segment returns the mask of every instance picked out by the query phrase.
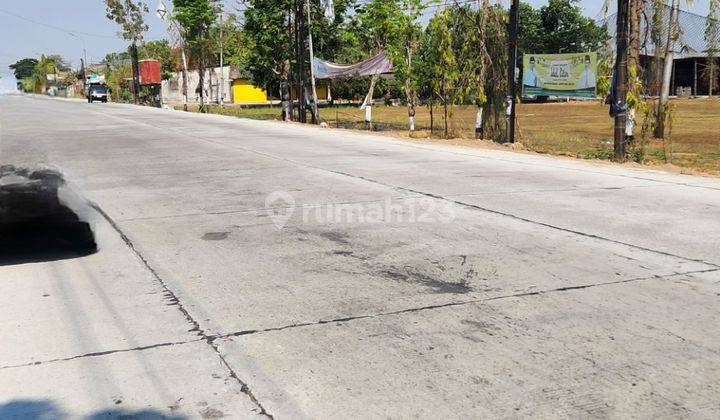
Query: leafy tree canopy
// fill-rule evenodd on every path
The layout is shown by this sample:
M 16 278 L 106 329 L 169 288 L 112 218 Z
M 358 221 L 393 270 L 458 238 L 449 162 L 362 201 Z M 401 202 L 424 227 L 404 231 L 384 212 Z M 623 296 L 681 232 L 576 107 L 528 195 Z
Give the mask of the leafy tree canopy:
M 557 53 L 575 53 L 600 50 L 609 38 L 605 27 L 599 26 L 590 18 L 583 16 L 582 10 L 577 4 L 580 0 L 549 0 L 548 4 L 538 9 L 533 9 L 530 5 L 523 3 L 520 10 L 520 34 L 519 45 L 521 52 L 526 53 L 552 54 Z
M 16 63 L 9 65 L 9 68 L 14 71 L 15 78 L 18 80 L 21 80 L 28 77 L 31 77 L 34 69 L 38 62 L 38 60 L 33 58 L 25 58 L 17 61 Z
M 150 12 L 147 4 L 142 1 L 124 0 L 105 0 L 106 8 L 106 17 L 121 26 L 119 34 L 123 39 L 134 42 L 141 42 L 143 38 L 143 33 L 150 29 L 144 20 L 144 14 Z
M 184 34 L 187 41 L 192 44 L 203 43 L 207 41 L 207 34 L 209 29 L 213 24 L 217 18 L 213 5 L 209 0 L 173 0 L 174 10 L 173 17 L 181 26 L 184 30 Z
M 144 44 L 140 51 L 140 55 L 141 59 L 152 59 L 159 60 L 162 67 L 163 79 L 169 79 L 174 71 L 178 71 L 179 69 L 173 55 L 173 53 L 168 40 L 162 39 L 164 40 L 156 40 L 150 41 Z

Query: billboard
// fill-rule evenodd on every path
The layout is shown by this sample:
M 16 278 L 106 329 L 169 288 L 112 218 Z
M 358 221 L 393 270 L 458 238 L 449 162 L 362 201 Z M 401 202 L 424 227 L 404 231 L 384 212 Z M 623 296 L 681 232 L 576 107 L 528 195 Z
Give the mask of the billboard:
M 595 52 L 589 53 L 567 54 L 525 54 L 523 58 L 524 69 L 523 78 L 523 95 L 592 98 L 596 97 L 598 59 Z

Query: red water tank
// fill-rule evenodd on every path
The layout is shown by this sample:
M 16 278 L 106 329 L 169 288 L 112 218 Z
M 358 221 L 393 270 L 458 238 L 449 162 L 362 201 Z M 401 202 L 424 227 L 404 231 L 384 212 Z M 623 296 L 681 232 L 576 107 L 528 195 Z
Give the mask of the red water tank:
M 161 75 L 161 66 L 158 60 L 147 59 L 149 60 L 141 60 L 138 62 L 138 66 L 140 78 L 140 85 L 157 85 L 161 84 L 162 80 Z

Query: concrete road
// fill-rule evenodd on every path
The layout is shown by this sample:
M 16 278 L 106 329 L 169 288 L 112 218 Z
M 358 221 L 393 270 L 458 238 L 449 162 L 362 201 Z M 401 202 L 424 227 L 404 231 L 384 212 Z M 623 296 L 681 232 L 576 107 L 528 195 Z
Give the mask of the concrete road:
M 0 417 L 67 417 L 278 418 L 597 418 L 720 417 L 720 180 L 501 151 L 418 144 L 365 134 L 152 109 L 15 96 L 0 98 L 0 163 L 49 166 L 60 170 L 77 193 L 92 203 L 83 216 L 93 224 L 100 252 L 83 258 L 0 265 Z

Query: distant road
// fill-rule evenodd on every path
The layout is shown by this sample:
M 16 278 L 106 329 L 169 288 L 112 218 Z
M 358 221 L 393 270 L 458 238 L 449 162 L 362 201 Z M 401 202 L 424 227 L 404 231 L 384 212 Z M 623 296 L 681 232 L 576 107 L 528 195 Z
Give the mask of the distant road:
M 59 169 L 77 192 L 95 204 L 83 214 L 93 223 L 101 248 L 97 254 L 78 259 L 0 266 L 0 418 L 43 413 L 48 416 L 229 417 L 321 418 L 676 417 L 718 418 L 720 409 L 720 180 L 627 167 L 500 151 L 415 143 L 360 133 L 117 105 L 8 95 L 0 98 L 0 164 L 48 165 Z

